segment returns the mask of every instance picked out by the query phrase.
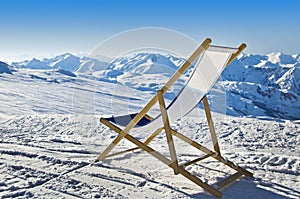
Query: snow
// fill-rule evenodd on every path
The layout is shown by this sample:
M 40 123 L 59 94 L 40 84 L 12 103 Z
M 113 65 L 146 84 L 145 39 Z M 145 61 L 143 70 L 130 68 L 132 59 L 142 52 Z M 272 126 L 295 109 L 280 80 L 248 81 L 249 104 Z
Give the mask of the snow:
M 62 198 L 71 196 L 89 198 L 95 197 L 124 198 L 141 198 L 145 197 L 158 198 L 214 198 L 207 193 L 181 176 L 175 176 L 169 168 L 145 152 L 137 152 L 124 155 L 95 164 L 91 164 L 100 151 L 104 150 L 108 143 L 115 137 L 114 133 L 98 123 L 98 117 L 85 115 L 42 114 L 44 115 L 14 116 L 1 116 L 0 168 L 1 172 L 0 195 L 4 197 L 51 197 Z M 299 133 L 300 125 L 289 121 L 267 121 L 252 119 L 225 117 L 227 118 L 216 118 L 215 123 L 223 154 L 227 158 L 236 162 L 254 173 L 254 179 L 243 178 L 223 191 L 223 198 L 250 198 L 299 198 L 299 172 L 300 168 L 299 147 L 300 138 Z M 191 116 L 174 125 L 174 127 L 193 139 L 210 146 L 208 129 L 205 119 Z M 187 170 L 212 183 L 226 176 L 224 171 L 233 173 L 228 168 L 216 163 L 212 158 L 206 161 L 192 166 Z M 199 156 L 198 152 L 175 139 L 181 163 Z M 151 145 L 166 155 L 165 138 L 162 133 Z M 122 142 L 118 149 L 119 150 L 133 146 L 127 142 Z M 137 133 L 136 137 L 144 137 L 141 133 Z M 214 167 L 213 171 L 207 167 Z
M 120 115 L 139 111 L 153 95 L 156 89 L 160 88 L 183 60 L 169 55 L 147 54 L 140 54 L 114 60 L 111 64 L 88 58 L 73 58 L 69 53 L 54 58 L 40 60 L 41 66 L 45 63 L 51 67 L 33 67 L 25 61 L 9 66 L 1 61 L 0 72 L 3 68 L 9 72 L 0 73 L 0 198 L 154 198 L 215 198 L 180 175 L 174 175 L 172 170 L 145 152 L 139 151 L 106 159 L 102 162 L 92 164 L 96 158 L 116 136 L 114 132 L 99 123 L 99 118 L 103 116 Z M 278 53 L 270 55 L 242 55 L 224 72 L 222 77 L 210 93 L 209 98 L 217 134 L 223 156 L 254 173 L 254 178 L 243 178 L 223 190 L 223 198 L 264 198 L 268 199 L 279 198 L 300 198 L 300 167 L 299 64 L 299 55 L 287 56 Z M 207 147 L 212 148 L 208 126 L 201 106 L 171 126 L 175 129 Z M 230 169 L 209 158 L 186 168 L 189 172 L 212 184 L 234 172 Z M 202 154 L 183 142 L 175 138 L 176 148 L 180 164 L 198 157 Z M 168 157 L 168 149 L 165 136 L 163 132 L 149 145 Z M 185 80 L 188 72 L 166 96 L 168 104 Z M 124 150 L 135 146 L 127 141 L 122 141 L 114 151 Z M 148 132 L 133 132 L 133 136 L 144 141 Z M 158 113 L 159 107 L 155 107 L 150 114 L 154 115 Z M 59 64 L 62 60 L 69 60 L 57 67 L 49 63 Z M 168 68 L 158 68 L 161 73 L 153 73 L 157 66 Z

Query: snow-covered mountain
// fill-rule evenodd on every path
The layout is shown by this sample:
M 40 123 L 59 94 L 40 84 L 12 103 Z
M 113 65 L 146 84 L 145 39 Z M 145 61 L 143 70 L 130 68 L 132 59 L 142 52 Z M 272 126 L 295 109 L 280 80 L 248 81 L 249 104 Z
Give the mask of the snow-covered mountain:
M 220 103 L 224 103 L 226 114 L 237 116 L 250 116 L 254 117 L 263 116 L 268 116 L 289 119 L 300 119 L 300 55 L 288 55 L 281 53 L 271 53 L 273 54 L 263 55 L 243 54 L 237 59 L 224 71 L 220 80 L 210 93 L 212 102 L 217 98 L 226 98 Z M 82 75 L 91 77 L 105 82 L 122 85 L 152 94 L 161 87 L 184 61 L 184 59 L 175 57 L 170 55 L 164 55 L 152 53 L 139 53 L 118 58 L 109 63 L 86 57 L 77 57 L 68 53 L 51 58 L 39 60 L 35 59 L 11 64 L 17 68 L 41 69 L 48 70 L 59 69 L 58 73 L 66 75 L 68 70 L 73 77 Z M 179 80 L 166 96 L 170 99 L 175 96 L 179 89 L 186 79 L 186 76 Z M 1 63 L 1 71 L 12 71 L 5 64 Z M 219 111 L 216 105 L 212 110 Z
M 30 60 L 27 60 L 19 62 L 13 62 L 12 65 L 18 68 L 38 69 L 52 69 L 59 68 L 73 72 L 77 70 L 81 64 L 85 59 L 85 57 L 81 58 L 73 55 L 69 53 L 64 53 L 66 54 L 59 55 L 52 58 L 45 58 L 41 60 L 34 58 Z
M 273 53 L 265 56 L 257 55 L 245 55 L 234 61 L 228 69 L 224 71 L 222 77 L 224 81 L 220 83 L 227 92 L 227 98 L 228 112 L 234 115 L 249 115 L 256 110 L 263 110 L 262 114 L 265 114 L 269 116 L 290 119 L 300 119 L 300 64 L 299 55 L 287 55 L 280 53 Z M 237 103 L 239 104 L 237 109 Z
M 69 53 L 65 53 L 65 54 L 60 55 L 50 59 L 43 59 L 43 62 L 50 66 L 54 68 L 60 68 L 65 70 L 72 71 L 72 72 L 78 69 L 78 68 L 82 61 L 82 59 L 73 55 Z
M 291 56 L 280 53 L 273 53 L 266 56 L 252 55 L 245 55 L 234 61 L 230 67 L 223 74 L 223 78 L 229 81 L 246 82 L 250 82 L 280 89 L 285 90 L 290 93 L 298 95 L 300 94 L 300 63 L 298 55 Z

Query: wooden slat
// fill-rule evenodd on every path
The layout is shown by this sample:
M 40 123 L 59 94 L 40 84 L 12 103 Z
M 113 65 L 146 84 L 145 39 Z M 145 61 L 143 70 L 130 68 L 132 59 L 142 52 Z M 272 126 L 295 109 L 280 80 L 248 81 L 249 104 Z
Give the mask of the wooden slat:
M 206 154 L 208 155 L 205 155 L 196 159 L 193 160 L 185 163 L 180 166 L 186 167 L 190 165 L 203 160 L 211 156 L 212 155 Z
M 140 149 L 138 147 L 134 147 L 136 148 L 133 148 L 122 151 L 112 154 L 106 156 L 106 158 L 107 158 L 119 155 L 130 152 Z
M 134 147 L 136 148 L 133 148 L 122 151 L 109 155 L 106 156 L 106 158 L 107 158 L 123 154 L 128 152 L 132 152 L 141 148 L 137 147 Z M 156 130 L 156 131 L 143 143 L 147 145 L 148 144 L 161 132 L 163 128 L 160 128 Z

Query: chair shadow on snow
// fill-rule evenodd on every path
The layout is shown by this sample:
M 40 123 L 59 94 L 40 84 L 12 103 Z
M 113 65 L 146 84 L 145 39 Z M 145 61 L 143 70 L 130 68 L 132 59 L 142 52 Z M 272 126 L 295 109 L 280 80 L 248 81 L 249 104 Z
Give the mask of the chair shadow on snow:
M 289 197 L 275 193 L 272 191 L 263 188 L 263 187 L 268 188 L 274 190 L 274 189 L 271 183 L 263 185 L 263 183 L 258 183 L 251 180 L 243 179 L 240 180 L 235 182 L 234 181 L 234 186 L 231 186 L 224 189 L 223 194 L 223 199 L 233 199 L 237 198 L 250 199 L 257 199 L 255 198 L 264 199 L 287 199 L 291 197 Z M 214 197 L 202 192 L 203 193 L 199 193 L 191 195 L 191 198 L 207 199 L 214 198 Z M 276 189 L 278 190 L 282 192 L 282 189 Z M 292 194 L 290 193 L 283 193 L 286 194 Z M 285 187 L 285 189 L 289 189 L 289 188 Z M 290 191 L 295 191 L 293 190 L 290 189 Z

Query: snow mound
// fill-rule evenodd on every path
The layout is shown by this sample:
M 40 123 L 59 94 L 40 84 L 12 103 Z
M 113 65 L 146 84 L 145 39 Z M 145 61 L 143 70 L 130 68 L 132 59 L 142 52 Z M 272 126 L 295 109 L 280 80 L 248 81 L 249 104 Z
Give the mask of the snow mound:
M 73 73 L 69 71 L 62 69 L 58 69 L 57 71 L 58 73 L 72 77 L 76 77 L 77 76 Z
M 11 74 L 12 74 L 12 71 L 10 67 L 7 63 L 3 62 L 0 61 L 0 74 L 4 73 Z

